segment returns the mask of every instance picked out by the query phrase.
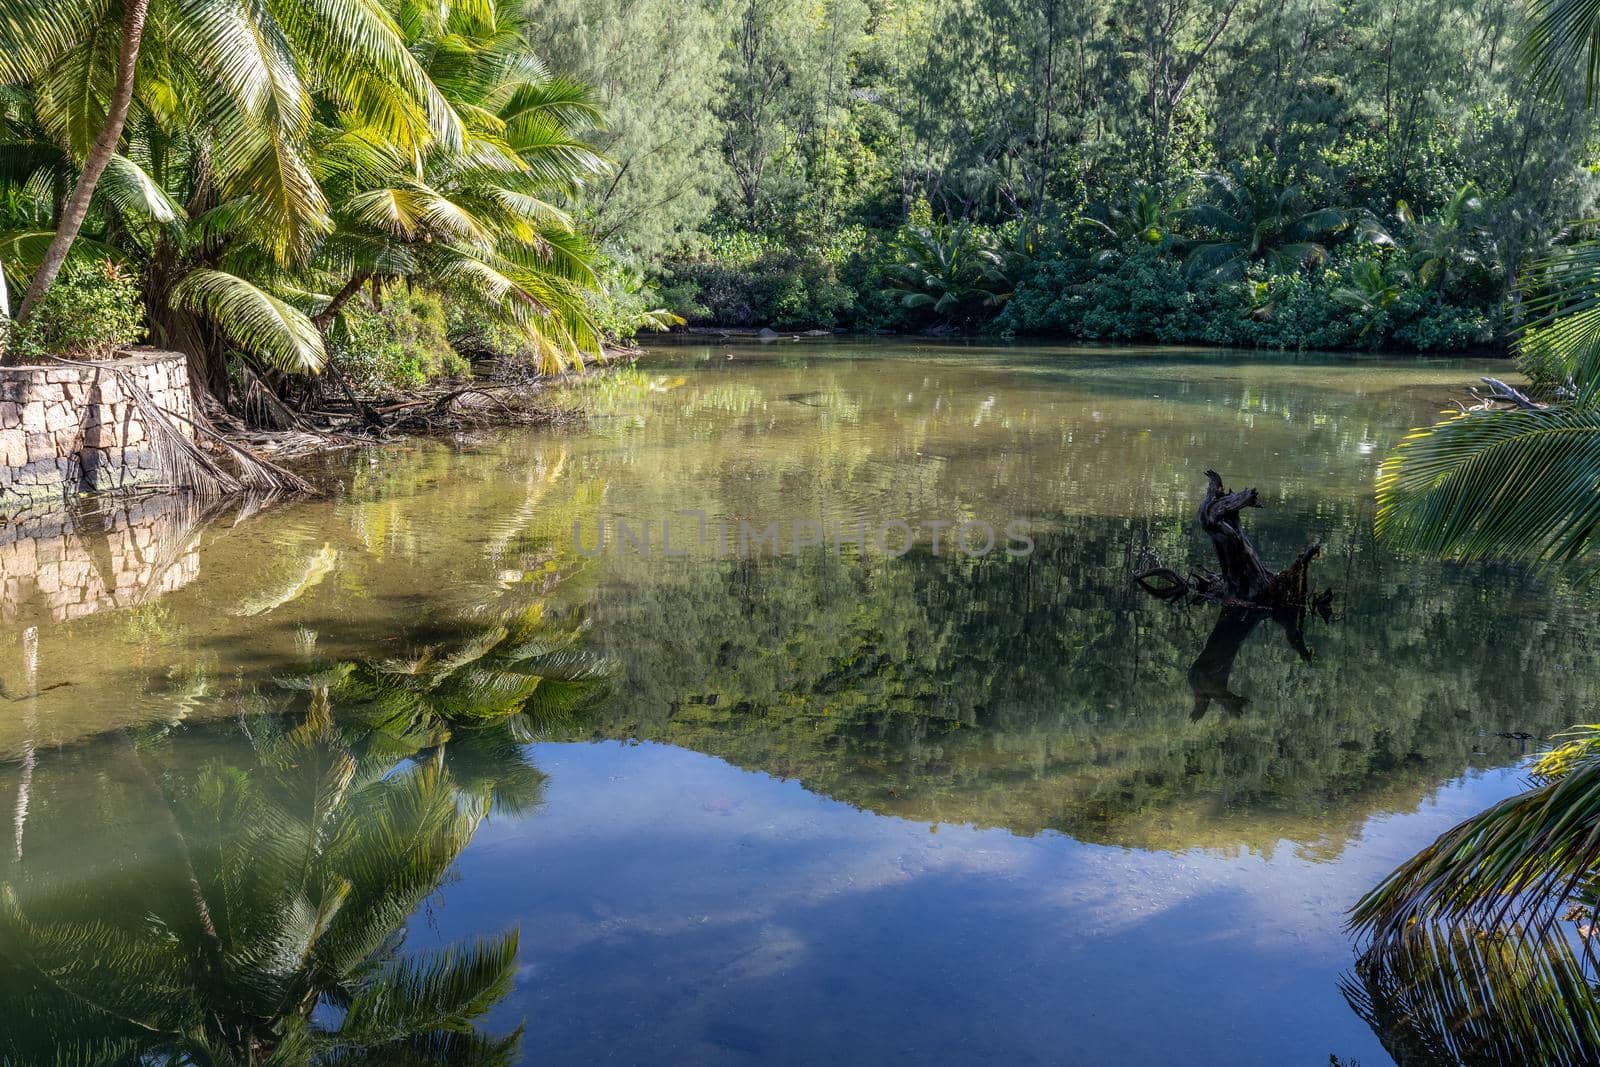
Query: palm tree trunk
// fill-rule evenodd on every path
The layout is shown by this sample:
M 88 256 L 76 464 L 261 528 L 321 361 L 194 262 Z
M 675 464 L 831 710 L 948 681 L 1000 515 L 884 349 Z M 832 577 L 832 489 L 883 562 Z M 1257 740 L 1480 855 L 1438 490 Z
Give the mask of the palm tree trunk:
M 354 296 L 372 275 L 368 272 L 356 272 L 331 299 L 329 303 L 324 309 L 313 316 L 311 320 L 321 333 L 325 335 L 336 319 L 343 306 Z
M 58 221 L 56 232 L 38 269 L 31 280 L 18 311 L 17 322 L 26 321 L 32 310 L 54 282 L 86 217 L 93 193 L 120 140 L 132 99 L 136 66 L 150 0 L 126 0 L 120 42 L 116 80 L 104 123 L 88 154 L 77 182 Z
M 361 286 L 371 279 L 374 286 L 374 297 L 378 293 L 376 277 L 369 272 L 356 272 L 333 297 L 327 307 L 312 317 L 312 321 L 325 340 L 342 307 L 359 292 Z M 350 404 L 367 424 L 378 429 L 387 428 L 387 422 L 375 408 L 362 402 L 355 394 L 347 378 L 334 366 L 330 358 L 324 368 L 330 378 L 338 385 Z

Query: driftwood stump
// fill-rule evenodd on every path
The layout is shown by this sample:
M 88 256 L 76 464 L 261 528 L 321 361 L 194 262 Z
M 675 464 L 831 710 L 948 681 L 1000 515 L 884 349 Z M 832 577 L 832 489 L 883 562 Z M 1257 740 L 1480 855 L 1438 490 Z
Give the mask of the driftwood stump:
M 1321 553 L 1321 544 L 1314 543 L 1302 550 L 1286 568 L 1275 573 L 1265 566 L 1241 524 L 1240 513 L 1247 508 L 1261 508 L 1256 488 L 1229 492 L 1216 471 L 1206 470 L 1208 485 L 1198 509 L 1197 520 L 1212 542 L 1220 572 L 1198 569 L 1186 577 L 1146 553 L 1146 566 L 1132 576 L 1137 583 L 1152 595 L 1171 600 L 1191 596 L 1233 607 L 1271 612 L 1282 607 L 1304 606 L 1308 601 L 1308 568 Z
M 1234 716 L 1241 714 L 1248 699 L 1230 690 L 1228 678 L 1240 649 L 1262 620 L 1270 619 L 1281 626 L 1291 647 L 1306 661 L 1315 656 L 1303 637 L 1308 607 L 1325 620 L 1331 616 L 1332 589 L 1314 595 L 1310 592 L 1308 574 L 1311 562 L 1320 555 L 1321 545 L 1314 543 L 1301 550 L 1286 569 L 1275 572 L 1265 566 L 1242 525 L 1239 514 L 1246 508 L 1261 508 L 1256 488 L 1229 492 L 1216 472 L 1207 470 L 1208 485 L 1196 514 L 1216 553 L 1219 573 L 1197 568 L 1186 577 L 1146 552 L 1142 567 L 1132 578 L 1147 592 L 1164 600 L 1217 603 L 1223 609 L 1207 642 L 1187 674 L 1194 701 L 1192 719 L 1201 719 L 1214 701 Z

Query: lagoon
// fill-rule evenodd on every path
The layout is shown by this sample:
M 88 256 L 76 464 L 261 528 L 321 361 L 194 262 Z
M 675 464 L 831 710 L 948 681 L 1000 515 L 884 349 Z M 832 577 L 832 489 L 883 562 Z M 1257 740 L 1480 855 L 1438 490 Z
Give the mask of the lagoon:
M 155 497 L 27 517 L 0 534 L 0 738 L 5 1026 L 30 1029 L 42 1050 L 94 1039 L 169 1050 L 184 1012 L 219 1011 L 265 1033 L 313 998 L 313 1025 L 334 1028 L 365 965 L 518 930 L 514 977 L 480 1025 L 486 1036 L 526 1028 L 514 1061 L 784 1062 L 1385 1063 L 1388 1053 L 1343 994 L 1355 961 L 1342 916 L 1364 890 L 1446 827 L 1521 788 L 1528 740 L 1564 729 L 1596 698 L 1588 639 L 1593 598 L 1554 573 L 1399 558 L 1372 539 L 1372 480 L 1387 449 L 1499 363 L 1178 350 L 810 341 L 670 346 L 580 391 L 590 417 L 577 427 L 508 430 L 351 454 L 331 462 L 328 499 L 219 506 Z M 1191 521 L 1208 466 L 1263 493 L 1250 530 L 1270 565 L 1320 540 L 1314 583 L 1335 591 L 1331 616 L 1307 620 L 1304 653 L 1271 621 L 1240 631 L 1207 607 L 1157 602 L 1127 580 L 1147 547 L 1175 564 L 1205 565 L 1210 551 Z M 1029 551 L 975 553 L 931 545 L 726 544 L 699 529 L 1006 526 L 1026 520 Z M 590 550 L 602 524 L 671 525 L 678 551 Z M 318 944 L 350 968 L 301 974 L 294 948 Z M 97 972 L 91 1022 L 61 1005 L 87 970 Z

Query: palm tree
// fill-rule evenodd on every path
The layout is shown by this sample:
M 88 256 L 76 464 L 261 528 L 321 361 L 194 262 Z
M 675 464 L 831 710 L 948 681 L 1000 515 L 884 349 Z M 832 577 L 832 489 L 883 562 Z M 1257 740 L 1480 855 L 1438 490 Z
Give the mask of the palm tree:
M 1375 259 L 1365 259 L 1353 264 L 1348 284 L 1334 288 L 1331 295 L 1334 300 L 1351 309 L 1360 313 L 1363 319 L 1362 336 L 1368 335 L 1377 325 L 1381 315 L 1400 299 L 1411 280 L 1411 274 L 1403 268 L 1391 267 Z
M 1274 271 L 1291 271 L 1326 262 L 1328 251 L 1323 239 L 1347 226 L 1346 214 L 1332 207 L 1313 207 L 1297 184 L 1284 182 L 1266 167 L 1247 169 L 1234 162 L 1227 169 L 1203 175 L 1203 199 L 1183 212 L 1186 221 L 1211 236 L 1192 245 L 1186 263 L 1190 275 L 1237 279 L 1251 263 L 1266 262 Z
M 1187 185 L 1169 193 L 1156 186 L 1138 182 L 1119 199 L 1102 199 L 1089 204 L 1076 221 L 1080 225 L 1092 230 L 1111 242 L 1112 248 L 1102 251 L 1101 256 L 1114 256 L 1125 248 L 1138 245 L 1157 246 L 1174 239 L 1177 226 L 1183 220 L 1191 190 Z
M 1462 185 L 1432 218 L 1418 216 L 1404 200 L 1396 205 L 1396 214 L 1409 233 L 1409 242 L 1418 280 L 1424 285 L 1444 289 L 1461 269 L 1478 265 L 1483 261 L 1482 246 L 1483 232 L 1472 220 L 1483 210 L 1482 196 L 1475 183 L 1468 182 Z
M 325 335 L 366 280 L 417 279 L 524 329 L 548 369 L 579 362 L 601 342 L 584 294 L 595 283 L 591 251 L 555 202 L 607 166 L 577 135 L 599 119 L 589 88 L 550 75 L 529 51 L 526 20 L 492 3 L 441 6 L 321 0 L 306 8 L 290 0 L 242 6 L 237 0 L 154 0 L 129 120 L 91 201 L 95 254 L 130 260 L 141 270 L 154 340 L 189 353 L 199 379 L 225 399 L 235 352 L 261 375 L 315 373 L 325 364 Z M 17 225 L 0 237 L 0 257 L 17 277 L 38 277 L 57 216 L 50 190 L 68 187 L 77 172 L 73 128 L 53 69 L 33 69 L 26 88 L 0 104 L 0 178 Z M 61 62 L 91 63 L 94 40 L 88 40 Z
M 579 131 L 599 124 L 600 114 L 591 87 L 554 76 L 530 52 L 526 16 L 492 3 L 478 6 L 419 7 L 404 14 L 408 47 L 419 56 L 445 99 L 465 117 L 465 143 L 458 147 L 434 143 L 419 156 L 405 151 L 367 121 L 342 121 L 319 133 L 319 173 L 332 201 L 335 232 L 318 252 L 317 263 L 340 280 L 334 296 L 312 320 L 325 330 L 365 282 L 396 278 L 415 279 L 484 307 L 494 318 L 525 331 L 547 372 L 578 364 L 600 348 L 600 334 L 583 293 L 597 284 L 593 253 L 554 198 L 574 194 L 588 179 L 604 174 L 609 164 L 580 139 Z
M 1486 930 L 1515 928 L 1545 931 L 1577 901 L 1593 926 L 1600 875 L 1600 727 L 1589 726 L 1539 759 L 1534 771 L 1537 786 L 1459 824 L 1400 867 L 1361 900 L 1351 914 L 1354 926 L 1370 931 L 1379 945 L 1397 940 L 1415 928 L 1437 924 Z
M 952 225 L 932 223 L 907 225 L 898 239 L 896 263 L 887 270 L 885 292 L 907 310 L 929 310 L 945 324 L 968 324 L 984 312 L 995 312 L 1011 298 L 1017 276 L 1029 252 L 1023 236 L 1010 247 L 963 222 Z
M 62 0 L 48 4 L 6 0 L 0 11 L 0 82 L 32 88 L 36 119 L 52 141 L 81 166 L 32 274 L 18 317 L 25 318 L 54 281 L 89 214 L 95 194 L 121 143 L 130 117 L 146 117 L 173 130 L 176 111 L 187 110 L 185 128 L 197 123 L 209 138 L 203 164 L 224 177 L 234 177 L 256 195 L 257 223 L 275 223 L 272 247 L 280 259 L 326 224 L 325 204 L 308 175 L 303 149 L 312 113 L 311 83 L 337 105 L 389 118 L 389 134 L 411 147 L 433 140 L 460 141 L 460 120 L 437 93 L 388 14 L 378 5 L 337 0 L 243 2 L 232 0 L 126 0 L 108 10 L 90 0 Z

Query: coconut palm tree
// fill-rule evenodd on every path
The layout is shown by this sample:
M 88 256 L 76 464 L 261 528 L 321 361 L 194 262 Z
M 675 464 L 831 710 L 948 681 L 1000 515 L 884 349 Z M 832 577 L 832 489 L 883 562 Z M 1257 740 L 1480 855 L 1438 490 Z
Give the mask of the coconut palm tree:
M 134 261 L 144 279 L 152 338 L 191 355 L 198 379 L 226 398 L 234 352 L 260 372 L 316 373 L 325 361 L 325 337 L 345 303 L 370 279 L 419 280 L 523 328 L 548 368 L 578 362 L 601 343 L 583 293 L 594 284 L 592 253 L 555 202 L 607 165 L 577 135 L 599 119 L 589 88 L 552 76 L 530 53 L 525 17 L 492 2 L 473 5 L 355 4 L 360 10 L 318 37 L 319 22 L 285 0 L 281 27 L 271 4 L 242 13 L 214 0 L 157 0 L 144 41 L 137 91 L 119 144 L 92 199 L 90 252 Z M 73 183 L 77 156 L 49 70 L 0 101 L 0 181 L 19 224 L 0 236 L 0 257 L 20 280 L 33 276 L 55 240 L 55 192 Z M 202 15 L 218 24 L 207 37 L 192 23 Z M 325 0 L 331 19 L 348 0 Z M 368 53 L 340 55 L 364 43 Z
M 1247 169 L 1236 162 L 1224 170 L 1204 174 L 1201 200 L 1184 211 L 1184 220 L 1209 236 L 1190 245 L 1185 267 L 1191 275 L 1237 280 L 1251 263 L 1264 262 L 1276 271 L 1291 271 L 1326 262 L 1328 251 L 1323 239 L 1347 226 L 1346 214 L 1334 208 L 1313 206 L 1298 185 L 1286 182 L 1265 166 Z
M 86 0 L 33 1 L 6 0 L 0 7 L 0 83 L 31 88 L 35 118 L 51 140 L 74 161 L 74 183 L 54 219 L 53 233 L 35 265 L 18 313 L 23 320 L 52 284 L 87 219 L 101 180 L 122 143 L 129 118 L 201 120 L 210 136 L 205 165 L 254 192 L 257 225 L 272 225 L 271 247 L 280 260 L 326 225 L 326 205 L 310 176 L 303 150 L 312 116 L 312 84 L 329 102 L 382 118 L 391 137 L 414 148 L 436 139 L 456 144 L 461 138 L 460 119 L 444 101 L 404 43 L 395 22 L 380 5 L 345 0 L 264 0 L 122 0 L 109 6 Z
M 414 279 L 482 306 L 493 318 L 524 330 L 547 372 L 582 363 L 584 354 L 599 351 L 600 334 L 583 293 L 596 285 L 594 254 L 555 199 L 575 193 L 589 179 L 605 173 L 608 164 L 578 136 L 601 120 L 591 87 L 553 76 L 529 49 L 527 17 L 518 9 L 490 4 L 441 8 L 409 5 L 401 13 L 407 41 L 447 101 L 464 116 L 465 142 L 459 147 L 435 143 L 418 155 L 403 150 L 368 121 L 344 119 L 319 133 L 319 173 L 333 203 L 334 233 L 318 252 L 317 263 L 340 280 L 333 297 L 313 320 L 325 330 L 365 282 L 396 278 Z

